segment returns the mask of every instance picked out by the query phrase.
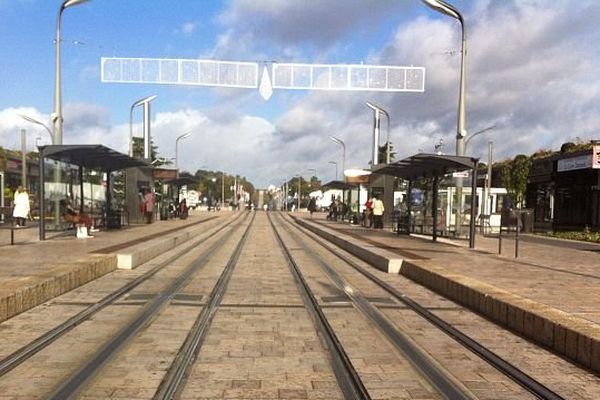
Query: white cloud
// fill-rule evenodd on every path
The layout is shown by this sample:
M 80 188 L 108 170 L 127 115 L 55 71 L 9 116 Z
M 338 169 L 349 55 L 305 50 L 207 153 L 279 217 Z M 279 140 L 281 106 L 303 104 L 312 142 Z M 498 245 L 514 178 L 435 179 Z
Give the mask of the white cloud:
M 181 29 L 181 33 L 182 32 L 184 36 L 191 36 L 195 31 L 197 27 L 197 24 L 192 22 L 186 22 L 182 25 Z

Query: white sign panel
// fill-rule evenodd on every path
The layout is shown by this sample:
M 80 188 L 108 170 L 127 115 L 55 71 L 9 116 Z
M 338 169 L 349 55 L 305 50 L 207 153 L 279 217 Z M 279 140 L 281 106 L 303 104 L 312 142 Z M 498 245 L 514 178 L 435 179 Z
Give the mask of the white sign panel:
M 587 154 L 589 155 L 584 155 L 570 158 L 566 159 L 558 160 L 557 165 L 557 171 L 560 172 L 583 169 L 592 168 L 592 154 Z

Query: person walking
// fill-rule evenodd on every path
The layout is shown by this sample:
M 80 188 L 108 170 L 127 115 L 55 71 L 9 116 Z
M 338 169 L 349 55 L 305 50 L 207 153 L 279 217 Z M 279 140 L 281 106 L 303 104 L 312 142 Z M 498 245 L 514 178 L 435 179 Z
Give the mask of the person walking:
M 383 229 L 383 214 L 385 210 L 384 207 L 383 203 L 378 197 L 374 195 L 373 198 L 373 208 L 374 228 L 377 229 Z
M 311 218 L 312 218 L 313 212 L 316 211 L 316 199 L 313 197 L 311 197 L 309 202 L 308 205 L 308 209 L 310 213 Z
M 18 186 L 17 190 L 15 191 L 14 200 L 13 217 L 16 221 L 16 227 L 24 227 L 29 216 L 30 212 L 30 207 L 29 196 L 26 190 L 22 186 Z

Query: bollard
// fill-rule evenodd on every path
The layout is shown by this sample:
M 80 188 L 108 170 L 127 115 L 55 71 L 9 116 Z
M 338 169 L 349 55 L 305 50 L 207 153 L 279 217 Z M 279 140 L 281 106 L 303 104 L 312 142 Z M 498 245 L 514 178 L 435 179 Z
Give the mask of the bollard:
M 502 235 L 501 237 L 502 230 L 502 226 L 500 226 L 498 240 L 499 238 L 498 245 L 498 254 L 501 255 L 502 243 Z
M 515 237 L 515 258 L 518 258 L 519 242 L 519 223 L 517 223 Z

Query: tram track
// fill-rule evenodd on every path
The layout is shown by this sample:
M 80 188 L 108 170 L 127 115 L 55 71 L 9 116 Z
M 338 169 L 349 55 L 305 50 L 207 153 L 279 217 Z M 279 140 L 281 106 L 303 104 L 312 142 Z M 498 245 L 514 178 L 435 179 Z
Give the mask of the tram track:
M 339 290 L 346 294 L 351 302 L 389 341 L 413 366 L 438 392 L 445 399 L 460 400 L 474 399 L 473 394 L 459 382 L 449 374 L 422 349 L 404 333 L 395 328 L 383 314 L 353 286 L 315 253 L 308 251 L 308 245 L 291 229 L 288 223 L 284 228 L 292 237 L 320 267 Z M 281 222 L 284 219 L 279 215 Z M 365 398 L 370 398 L 367 394 Z
M 124 346 L 164 308 L 180 289 L 184 287 L 196 273 L 203 269 L 216 251 L 224 247 L 228 240 L 215 242 L 189 265 L 185 269 L 177 278 L 159 293 L 138 313 L 136 317 L 125 326 L 110 340 L 106 343 L 90 358 L 55 389 L 47 398 L 51 400 L 61 400 L 74 398 L 108 361 L 114 357 Z M 188 246 L 185 253 L 181 250 L 180 255 L 186 254 L 195 246 Z M 239 229 L 242 225 L 237 225 L 233 229 Z M 227 225 L 217 231 L 221 232 Z M 212 234 L 211 238 L 216 237 Z
M 210 239 L 212 236 L 217 234 L 224 230 L 240 218 L 238 215 L 236 218 L 217 228 L 211 235 L 207 235 L 199 240 L 195 240 L 181 248 L 173 255 L 148 271 L 114 291 L 105 296 L 97 302 L 88 306 L 86 308 L 62 323 L 0 360 L 0 378 L 63 336 L 77 326 L 84 322 L 103 309 L 110 305 L 114 304 L 117 300 L 148 280 L 162 270 L 167 266 L 187 253 L 194 248 Z
M 333 248 L 334 245 L 318 237 L 308 230 L 282 217 L 280 218 L 304 234 L 304 237 L 309 237 L 315 242 L 358 272 L 416 313 L 448 336 L 479 357 L 507 377 L 518 384 L 524 389 L 539 399 L 556 400 L 564 400 L 564 398 L 514 365 L 493 352 L 480 343 L 431 312 L 426 308 L 408 296 L 379 278 L 374 274 L 359 265 L 339 250 Z M 350 297 L 354 296 L 351 289 L 345 293 Z M 339 280 L 338 285 L 350 287 Z M 325 269 L 329 267 L 324 265 Z

